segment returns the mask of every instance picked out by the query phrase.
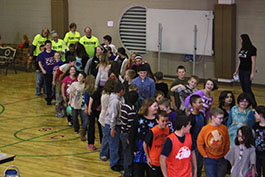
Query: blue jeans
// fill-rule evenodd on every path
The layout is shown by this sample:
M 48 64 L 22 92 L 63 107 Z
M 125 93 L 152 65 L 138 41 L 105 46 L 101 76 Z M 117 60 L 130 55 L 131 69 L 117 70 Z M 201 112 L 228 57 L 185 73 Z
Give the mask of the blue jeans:
M 75 132 L 79 132 L 80 127 L 79 123 L 78 114 L 80 114 L 81 121 L 82 127 L 82 129 L 87 129 L 88 121 L 88 115 L 85 114 L 83 110 L 78 109 L 74 109 L 72 106 L 72 112 L 73 122 L 74 130 Z
M 108 138 L 110 154 L 110 167 L 112 167 L 116 165 L 119 165 L 120 156 L 119 155 L 119 148 L 120 134 L 121 128 L 122 127 L 118 126 L 115 127 L 116 133 L 114 137 L 111 137 L 110 133 L 111 129 L 110 130 L 110 125 L 106 124 L 105 125 L 105 132 Z
M 256 107 L 257 103 L 256 102 L 255 97 L 252 91 L 251 87 L 252 81 L 251 83 L 250 76 L 251 72 L 249 71 L 239 70 L 239 76 L 241 87 L 243 91 L 244 92 L 248 93 L 252 98 L 252 106 L 255 107 Z
M 226 173 L 226 169 L 227 163 L 225 159 L 223 158 L 216 159 L 208 158 L 204 158 L 205 164 L 205 168 L 206 176 L 209 177 L 225 177 Z
M 197 177 L 201 177 L 201 173 L 203 166 L 203 158 L 201 154 L 200 153 L 196 147 L 195 151 L 197 164 Z
M 81 118 L 82 129 L 83 129 L 87 130 L 88 122 L 88 116 L 89 115 L 85 114 L 84 110 L 81 110 L 80 116 Z
M 108 137 L 105 132 L 105 126 L 104 128 L 101 124 L 102 132 L 102 137 L 103 135 L 101 145 L 100 158 L 102 158 L 104 156 L 109 157 L 109 148 L 108 141 Z
M 121 141 L 122 145 L 124 161 L 123 165 L 124 169 L 124 177 L 130 177 L 132 174 L 132 168 L 133 154 L 131 148 L 131 146 L 127 143 L 128 137 L 128 133 L 121 133 L 120 136 Z
M 45 84 L 44 80 L 44 76 L 42 72 L 40 71 L 38 72 L 36 72 L 36 95 L 40 95 L 41 93 L 41 89 L 43 86 L 44 93 L 46 94 Z

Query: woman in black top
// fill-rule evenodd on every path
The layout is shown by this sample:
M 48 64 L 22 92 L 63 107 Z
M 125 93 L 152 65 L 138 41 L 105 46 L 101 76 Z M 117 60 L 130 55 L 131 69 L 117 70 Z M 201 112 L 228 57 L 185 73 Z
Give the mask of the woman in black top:
M 240 41 L 242 46 L 239 52 L 238 58 L 239 56 L 239 58 L 235 73 L 232 75 L 236 75 L 239 70 L 239 77 L 241 85 L 242 91 L 248 93 L 252 98 L 253 104 L 252 104 L 254 108 L 255 108 L 257 104 L 255 98 L 255 97 L 251 89 L 251 85 L 252 81 L 254 78 L 255 67 L 256 61 L 256 56 L 257 50 L 252 44 L 248 35 L 246 34 L 242 34 L 240 37 Z

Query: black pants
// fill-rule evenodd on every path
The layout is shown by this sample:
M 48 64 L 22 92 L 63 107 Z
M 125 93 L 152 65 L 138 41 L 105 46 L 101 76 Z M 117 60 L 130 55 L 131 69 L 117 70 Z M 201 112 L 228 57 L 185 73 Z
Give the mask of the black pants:
M 134 163 L 133 166 L 133 177 L 154 177 L 150 175 L 150 169 L 149 171 L 150 167 L 145 163 Z
M 250 76 L 251 72 L 249 71 L 239 70 L 239 76 L 241 87 L 243 91 L 244 92 L 248 93 L 252 98 L 252 106 L 255 108 L 257 104 L 255 98 L 255 97 L 252 91 L 251 87 L 252 81 L 251 83 Z
M 163 177 L 163 174 L 161 170 L 160 166 L 156 166 L 152 165 L 152 168 L 149 167 L 150 176 L 153 177 Z
M 258 177 L 262 177 L 261 176 L 262 173 L 264 177 L 265 175 L 265 155 L 263 155 L 257 154 L 256 157 L 256 167 L 258 175 Z
M 98 120 L 100 112 L 95 110 L 92 110 L 92 112 L 90 116 L 89 117 L 88 133 L 88 144 L 94 144 L 95 142 L 95 121 L 96 117 Z M 97 121 L 99 131 L 100 141 L 101 143 L 102 139 L 102 133 L 101 124 Z
M 46 85 L 47 97 L 46 99 L 47 103 L 51 103 L 52 99 L 52 85 L 53 75 L 51 74 L 45 74 L 44 77 L 45 83 Z

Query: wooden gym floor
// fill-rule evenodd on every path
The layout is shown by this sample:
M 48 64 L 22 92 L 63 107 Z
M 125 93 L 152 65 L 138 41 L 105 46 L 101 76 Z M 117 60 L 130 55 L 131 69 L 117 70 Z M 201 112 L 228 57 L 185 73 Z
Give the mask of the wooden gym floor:
M 53 177 L 116 177 L 121 176 L 121 173 L 112 171 L 109 167 L 109 162 L 104 162 L 100 160 L 98 151 L 89 151 L 87 148 L 87 142 L 80 141 L 79 136 L 73 132 L 72 128 L 67 126 L 67 120 L 64 118 L 59 118 L 55 117 L 55 111 L 54 106 L 47 106 L 43 96 L 35 96 L 35 73 L 28 73 L 20 71 L 16 74 L 10 69 L 7 76 L 4 75 L 4 70 L 0 70 L 0 112 L 0 141 L 0 151 L 3 153 L 14 154 L 16 156 L 14 161 L 6 163 L 0 165 L 0 174 L 4 172 L 5 168 L 11 165 L 17 166 L 21 172 L 21 176 L 28 177 L 38 176 Z M 226 89 L 231 90 L 237 96 L 241 91 L 240 86 L 220 86 L 220 89 L 214 92 L 214 105 L 217 105 L 219 92 Z M 265 89 L 261 88 L 253 88 L 258 104 L 265 104 Z M 96 133 L 96 142 L 95 146 L 100 148 L 98 133 Z M 198 88 L 202 87 L 201 83 Z M 168 81 L 169 85 L 172 82 Z M 1 106 L 3 104 L 4 110 Z

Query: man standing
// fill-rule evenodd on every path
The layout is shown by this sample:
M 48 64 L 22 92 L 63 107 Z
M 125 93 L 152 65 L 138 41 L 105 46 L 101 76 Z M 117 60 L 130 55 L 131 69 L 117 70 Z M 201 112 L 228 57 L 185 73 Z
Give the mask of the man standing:
M 92 36 L 92 31 L 90 27 L 85 27 L 84 32 L 85 32 L 85 36 L 82 37 L 79 42 L 84 46 L 87 53 L 90 58 L 94 56 L 95 54 L 95 50 L 96 48 L 99 44 L 98 38 L 97 38 L 94 36 Z

